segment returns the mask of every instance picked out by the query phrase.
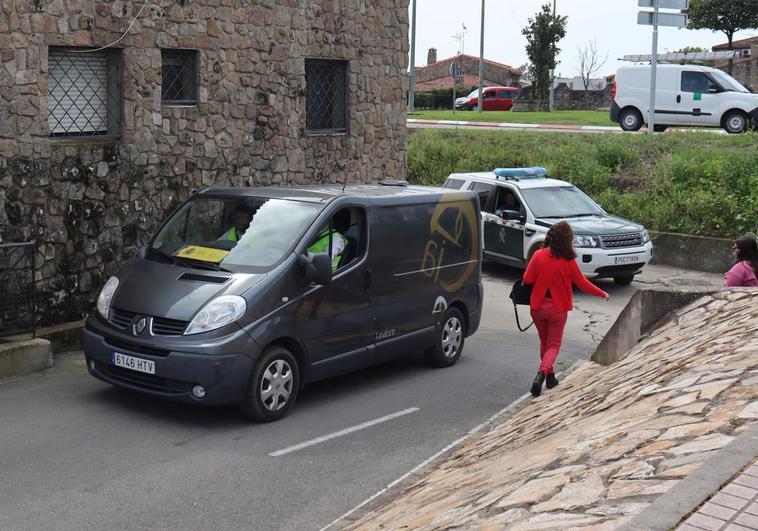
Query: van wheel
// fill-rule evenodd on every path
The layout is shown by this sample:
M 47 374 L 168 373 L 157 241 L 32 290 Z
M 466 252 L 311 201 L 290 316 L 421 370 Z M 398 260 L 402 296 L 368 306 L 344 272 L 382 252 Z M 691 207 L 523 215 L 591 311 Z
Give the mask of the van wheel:
M 436 367 L 446 367 L 451 366 L 456 363 L 461 354 L 464 345 L 465 337 L 465 322 L 462 314 L 456 307 L 449 307 L 442 320 L 442 324 L 436 332 L 437 336 L 435 341 L 435 345 L 424 351 L 424 357 L 429 364 Z
M 629 286 L 632 282 L 634 278 L 634 275 L 619 275 L 613 277 L 614 281 L 617 285 L 624 286 Z
M 731 111 L 725 115 L 723 119 L 724 129 L 730 134 L 737 134 L 745 132 L 748 126 L 748 120 L 746 115 L 740 111 Z
M 289 350 L 280 346 L 272 346 L 264 351 L 254 368 L 247 395 L 241 406 L 242 411 L 248 418 L 260 422 L 269 422 L 277 420 L 285 416 L 294 404 L 299 388 L 299 372 L 297 362 Z
M 638 131 L 642 127 L 643 121 L 642 116 L 638 110 L 633 108 L 627 108 L 622 111 L 619 116 L 619 122 L 623 131 Z

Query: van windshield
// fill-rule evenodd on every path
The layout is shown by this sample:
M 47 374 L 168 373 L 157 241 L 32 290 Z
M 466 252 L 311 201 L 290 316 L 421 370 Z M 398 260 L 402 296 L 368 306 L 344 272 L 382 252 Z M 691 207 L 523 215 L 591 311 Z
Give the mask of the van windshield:
M 598 205 L 578 189 L 572 186 L 554 187 L 522 189 L 522 194 L 535 218 L 567 218 L 588 215 L 603 215 L 602 210 Z
M 288 254 L 319 213 L 321 206 L 298 201 L 252 197 L 227 197 L 199 196 L 184 205 L 179 211 L 175 213 L 150 244 L 148 258 L 180 263 L 193 267 L 230 270 L 236 272 L 264 272 L 269 270 Z
M 722 86 L 727 90 L 736 92 L 749 93 L 750 91 L 738 81 L 726 73 L 716 70 L 711 73 Z

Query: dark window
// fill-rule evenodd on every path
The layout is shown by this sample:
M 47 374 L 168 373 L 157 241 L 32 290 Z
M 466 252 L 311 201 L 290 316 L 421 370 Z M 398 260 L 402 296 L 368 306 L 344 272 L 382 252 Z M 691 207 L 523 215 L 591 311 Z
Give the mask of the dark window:
M 197 103 L 198 83 L 198 73 L 197 62 L 198 52 L 194 50 L 162 50 L 162 103 L 193 105 Z
M 489 198 L 491 193 L 495 190 L 495 186 L 491 184 L 474 182 L 469 186 L 469 190 L 471 190 L 478 194 L 480 203 L 480 207 L 482 211 L 489 212 L 491 213 L 492 211 L 488 204 Z
M 706 93 L 713 82 L 704 72 L 684 71 L 681 76 L 681 89 L 683 92 L 702 93 Z
M 122 100 L 121 83 L 122 54 L 120 49 L 114 49 L 98 52 L 90 52 L 85 49 L 77 49 L 50 47 L 48 54 L 48 122 L 51 137 L 64 136 L 69 137 L 107 135 L 116 136 L 121 133 Z
M 511 97 L 510 92 L 511 91 L 503 90 L 499 90 L 498 93 L 498 98 L 501 99 L 506 99 Z
M 309 253 L 323 252 L 329 254 L 332 258 L 333 270 L 340 270 L 349 265 L 353 265 L 365 255 L 367 250 L 367 241 L 365 229 L 366 225 L 365 221 L 366 217 L 364 209 L 357 207 L 346 207 L 337 211 L 327 224 L 322 226 L 316 236 L 309 244 L 308 249 Z
M 459 179 L 449 179 L 444 183 L 443 187 L 446 188 L 456 189 L 460 189 L 461 187 L 464 183 L 464 181 Z
M 306 114 L 307 130 L 317 132 L 345 132 L 347 128 L 347 80 L 348 63 L 344 61 L 307 59 L 305 63 L 307 96 L 306 103 Z
M 484 99 L 495 99 L 496 97 L 496 92 L 494 91 L 490 91 L 488 92 L 484 92 Z
M 515 191 L 509 187 L 503 186 L 499 186 L 497 197 L 495 204 L 495 214 L 501 215 L 501 217 L 504 210 L 523 212 L 522 206 Z

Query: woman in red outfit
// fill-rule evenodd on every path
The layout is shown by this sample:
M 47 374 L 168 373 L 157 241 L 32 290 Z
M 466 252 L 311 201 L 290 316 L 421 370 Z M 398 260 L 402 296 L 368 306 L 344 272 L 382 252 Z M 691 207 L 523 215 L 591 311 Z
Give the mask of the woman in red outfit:
M 609 295 L 586 279 L 576 263 L 576 254 L 573 247 L 573 231 L 567 222 L 561 221 L 551 227 L 545 239 L 543 248 L 534 253 L 524 274 L 523 282 L 533 286 L 530 302 L 531 314 L 539 335 L 541 362 L 539 370 L 530 390 L 535 397 L 540 395 L 544 382 L 549 389 L 554 387 L 559 383 L 554 374 L 554 363 L 559 353 L 568 312 L 573 309 L 572 285 L 576 285 L 582 291 L 608 300 Z

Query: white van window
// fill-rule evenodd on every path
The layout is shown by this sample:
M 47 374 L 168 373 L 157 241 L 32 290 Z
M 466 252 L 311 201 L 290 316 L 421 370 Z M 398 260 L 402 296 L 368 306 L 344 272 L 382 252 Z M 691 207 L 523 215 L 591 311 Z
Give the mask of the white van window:
M 709 88 L 713 82 L 709 76 L 702 72 L 690 71 L 683 71 L 681 75 L 681 89 L 683 92 L 696 93 L 707 93 Z
M 738 81 L 729 75 L 721 71 L 716 71 L 712 72 L 713 77 L 727 90 L 730 91 L 746 93 L 751 93 L 748 89 Z

